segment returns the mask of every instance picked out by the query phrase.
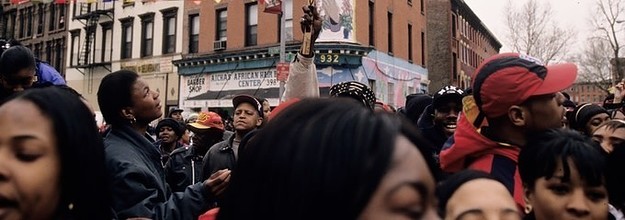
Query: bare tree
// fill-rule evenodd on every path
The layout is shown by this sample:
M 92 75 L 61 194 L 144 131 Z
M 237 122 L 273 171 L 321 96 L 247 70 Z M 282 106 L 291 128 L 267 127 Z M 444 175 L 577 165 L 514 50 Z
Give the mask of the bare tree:
M 618 40 L 625 38 L 624 34 L 625 28 L 625 2 L 621 0 L 596 0 L 596 4 L 594 10 L 596 16 L 591 16 L 591 22 L 598 32 L 597 37 L 608 43 L 610 50 L 608 50 L 608 54 L 610 54 L 610 60 L 614 62 L 608 64 L 608 66 L 613 63 L 612 72 L 614 74 L 612 83 L 619 81 L 623 78 L 623 66 L 625 63 L 619 58 L 622 53 L 621 50 L 625 46 Z
M 582 53 L 568 59 L 568 61 L 576 62 L 578 64 L 580 73 L 578 78 L 578 82 L 589 83 L 605 92 L 607 94 L 612 86 L 612 75 L 610 67 L 611 51 L 610 43 L 606 40 L 593 37 L 588 39 Z
M 504 12 L 506 17 L 507 33 L 507 40 L 509 44 L 515 52 L 524 53 L 540 59 L 546 64 L 552 61 L 557 61 L 561 60 L 567 55 L 570 45 L 575 37 L 575 33 L 572 28 L 564 28 L 553 19 L 553 12 L 550 4 L 546 0 L 543 4 L 539 4 L 536 0 L 529 0 L 519 8 L 513 4 L 513 1 L 509 0 Z

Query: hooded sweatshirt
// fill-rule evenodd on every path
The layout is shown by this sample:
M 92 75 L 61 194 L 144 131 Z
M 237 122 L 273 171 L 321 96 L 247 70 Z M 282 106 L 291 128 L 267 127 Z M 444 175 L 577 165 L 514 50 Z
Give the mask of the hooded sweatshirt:
M 480 170 L 489 173 L 502 182 L 513 196 L 518 207 L 522 210 L 525 206 L 521 179 L 518 170 L 518 156 L 520 151 L 520 147 L 511 145 L 506 143 L 496 142 L 481 134 L 488 128 L 484 123 L 479 130 L 472 123 L 479 112 L 471 95 L 463 99 L 464 110 L 459 116 L 455 133 L 445 145 L 440 154 L 440 164 L 443 171 L 452 173 L 467 169 Z

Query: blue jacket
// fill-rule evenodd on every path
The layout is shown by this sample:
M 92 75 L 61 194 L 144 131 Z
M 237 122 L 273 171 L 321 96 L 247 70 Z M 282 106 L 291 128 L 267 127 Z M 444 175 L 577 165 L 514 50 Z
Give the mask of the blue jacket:
M 36 81 L 34 86 L 45 85 L 45 84 L 60 85 L 64 85 L 67 83 L 66 82 L 57 70 L 55 69 L 47 63 L 43 61 L 37 60 L 36 67 L 36 71 L 37 81 Z

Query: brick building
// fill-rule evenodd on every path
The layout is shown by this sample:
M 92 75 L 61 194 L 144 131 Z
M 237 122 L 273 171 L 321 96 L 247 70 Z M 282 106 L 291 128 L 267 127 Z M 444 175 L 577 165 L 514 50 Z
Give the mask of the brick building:
M 427 58 L 425 40 L 425 0 L 410 1 L 400 0 L 332 0 L 315 2 L 325 20 L 322 33 L 317 41 L 315 62 L 322 95 L 326 95 L 330 86 L 343 81 L 356 80 L 370 85 L 380 100 L 396 106 L 403 106 L 405 95 L 426 90 L 428 83 L 426 65 Z M 264 5 L 252 0 L 214 0 L 210 1 L 185 1 L 185 9 L 183 26 L 183 58 L 174 62 L 181 76 L 180 85 L 180 105 L 185 108 L 231 107 L 231 97 L 237 94 L 245 93 L 267 98 L 273 106 L 278 104 L 279 83 L 276 79 L 276 65 L 279 59 L 279 20 L 276 14 L 264 13 Z M 301 9 L 308 1 L 304 0 L 286 0 L 286 25 L 287 44 L 286 48 L 287 60 L 291 59 L 298 50 L 302 37 L 299 20 L 303 13 Z
M 498 54 L 502 45 L 463 0 L 428 0 L 427 15 L 427 29 L 430 31 L 427 39 L 428 46 L 429 78 L 431 82 L 430 88 L 435 90 L 447 85 L 454 85 L 463 88 L 471 87 L 471 78 L 479 64 L 485 59 L 493 55 Z
M 67 5 L 63 4 L 32 2 L 25 2 L 18 4 L 12 4 L 7 0 L 2 0 L 2 27 L 0 33 L 0 38 L 7 39 L 14 39 L 19 41 L 25 46 L 31 49 L 36 57 L 41 60 L 47 62 L 64 76 L 66 71 L 64 61 L 68 55 L 65 50 L 67 43 L 67 26 L 68 20 L 67 15 L 69 11 Z
M 571 96 L 572 101 L 579 104 L 584 103 L 593 103 L 598 104 L 603 103 L 604 99 L 608 96 L 608 93 L 599 87 L 598 88 L 597 83 L 583 82 L 578 82 L 571 87 L 564 91 Z M 612 83 L 608 82 L 604 82 L 602 87 L 607 88 Z

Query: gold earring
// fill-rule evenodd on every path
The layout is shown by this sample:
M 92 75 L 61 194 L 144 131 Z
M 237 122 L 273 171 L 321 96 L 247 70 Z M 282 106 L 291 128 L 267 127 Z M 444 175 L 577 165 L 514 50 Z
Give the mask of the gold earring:
M 532 206 L 528 204 L 526 206 L 525 204 L 524 210 L 525 214 L 529 214 L 532 210 Z
M 134 116 L 130 119 L 130 123 L 132 124 L 136 124 L 136 120 L 137 121 L 135 117 Z

